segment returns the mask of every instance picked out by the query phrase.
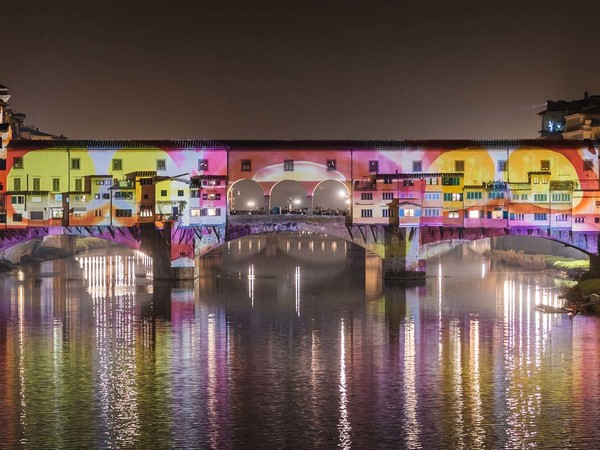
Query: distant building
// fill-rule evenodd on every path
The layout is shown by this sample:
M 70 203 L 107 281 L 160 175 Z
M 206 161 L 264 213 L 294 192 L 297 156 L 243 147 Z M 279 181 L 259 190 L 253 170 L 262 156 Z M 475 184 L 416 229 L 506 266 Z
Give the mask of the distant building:
M 11 139 L 32 140 L 44 140 L 65 139 L 65 136 L 58 136 L 40 131 L 37 127 L 25 124 L 26 115 L 22 113 L 17 112 L 10 108 L 9 102 L 10 96 L 8 88 L 0 84 L 0 137 L 2 140 L 2 150 L 0 157 L 4 157 L 4 150 Z
M 600 95 L 590 95 L 586 91 L 582 99 L 569 101 L 561 100 L 556 101 L 550 100 L 547 101 L 546 110 L 538 113 L 542 118 L 542 127 L 539 133 L 542 139 L 600 139 Z

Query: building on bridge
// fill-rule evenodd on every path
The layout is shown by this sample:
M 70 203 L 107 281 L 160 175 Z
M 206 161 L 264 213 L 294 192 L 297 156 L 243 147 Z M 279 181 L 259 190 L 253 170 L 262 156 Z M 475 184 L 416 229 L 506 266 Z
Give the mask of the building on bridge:
M 302 229 L 295 225 L 344 235 L 381 255 L 399 245 L 406 245 L 420 229 L 420 238 L 403 254 L 412 253 L 416 260 L 422 245 L 440 240 L 502 234 L 535 234 L 555 238 L 594 252 L 600 228 L 600 192 L 597 142 L 576 140 L 422 141 L 128 141 L 12 140 L 8 146 L 4 169 L 0 167 L 0 225 L 9 230 L 49 230 L 58 227 L 78 227 L 91 234 L 149 225 L 181 233 L 171 249 L 172 261 L 200 254 L 229 239 L 260 230 Z M 402 236 L 388 240 L 388 230 L 404 230 Z M 315 224 L 316 216 L 324 225 L 330 220 L 335 229 Z

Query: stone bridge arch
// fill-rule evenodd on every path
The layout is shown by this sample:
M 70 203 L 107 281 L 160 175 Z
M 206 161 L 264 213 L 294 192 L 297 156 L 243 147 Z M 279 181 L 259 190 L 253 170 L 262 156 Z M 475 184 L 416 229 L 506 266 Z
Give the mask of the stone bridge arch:
M 315 186 L 312 192 L 313 214 L 332 215 L 349 215 L 350 197 L 350 191 L 346 183 L 335 179 L 328 179 L 320 182 Z
M 17 229 L 8 229 L 0 230 L 0 259 L 12 263 L 17 263 L 24 260 L 33 260 L 47 256 L 62 257 L 76 254 L 76 240 L 83 238 L 94 238 L 117 244 L 125 248 L 142 251 L 150 255 L 152 254 L 152 247 L 143 243 L 141 228 L 137 227 L 78 226 L 70 227 L 41 227 Z
M 300 181 L 289 179 L 284 179 L 273 184 L 269 192 L 271 212 L 278 214 L 280 213 L 285 214 L 299 214 L 303 212 L 308 214 L 312 207 L 306 186 Z
M 599 243 L 598 234 L 592 233 L 574 232 L 569 230 L 521 228 L 475 228 L 453 227 L 421 227 L 421 245 L 425 251 L 431 253 L 431 249 L 438 247 L 446 247 L 449 249 L 466 242 L 470 242 L 485 238 L 489 238 L 511 236 L 538 238 L 556 242 L 575 249 L 593 257 L 599 254 Z
M 240 179 L 229 185 L 227 192 L 227 206 L 229 214 L 243 214 L 264 212 L 269 209 L 268 197 L 265 190 L 265 187 L 256 181 L 251 179 Z

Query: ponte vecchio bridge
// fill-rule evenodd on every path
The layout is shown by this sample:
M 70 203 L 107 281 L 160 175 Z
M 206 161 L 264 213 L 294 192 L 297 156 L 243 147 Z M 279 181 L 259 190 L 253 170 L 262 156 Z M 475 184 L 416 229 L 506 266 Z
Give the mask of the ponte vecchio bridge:
M 589 253 L 593 270 L 598 264 L 600 224 L 600 195 L 597 141 L 531 140 L 461 141 L 11 141 L 0 164 L 0 251 L 14 245 L 49 235 L 92 236 L 112 240 L 133 248 L 144 248 L 153 254 L 156 278 L 183 278 L 193 276 L 196 258 L 228 241 L 252 234 L 286 231 L 326 234 L 352 241 L 382 257 L 387 277 L 419 277 L 425 273 L 425 260 L 432 247 L 495 236 L 520 235 L 553 239 Z

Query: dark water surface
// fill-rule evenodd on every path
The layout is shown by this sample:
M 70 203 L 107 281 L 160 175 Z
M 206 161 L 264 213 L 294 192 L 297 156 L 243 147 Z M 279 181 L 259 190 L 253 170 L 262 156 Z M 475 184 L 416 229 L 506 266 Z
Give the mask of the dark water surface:
M 174 289 L 152 285 L 143 275 L 151 270 L 147 257 L 127 251 L 91 253 L 72 259 L 31 265 L 0 276 L 0 448 L 353 448 L 358 449 L 391 448 L 600 448 L 600 319 L 591 317 L 543 314 L 535 311 L 535 303 L 558 303 L 558 291 L 549 275 L 495 267 L 473 247 L 462 247 L 441 258 L 429 260 L 426 286 L 407 288 L 381 286 L 378 261 L 356 254 L 341 240 L 280 235 L 277 239 L 262 236 L 237 241 L 202 260 L 202 277 L 192 285 Z

